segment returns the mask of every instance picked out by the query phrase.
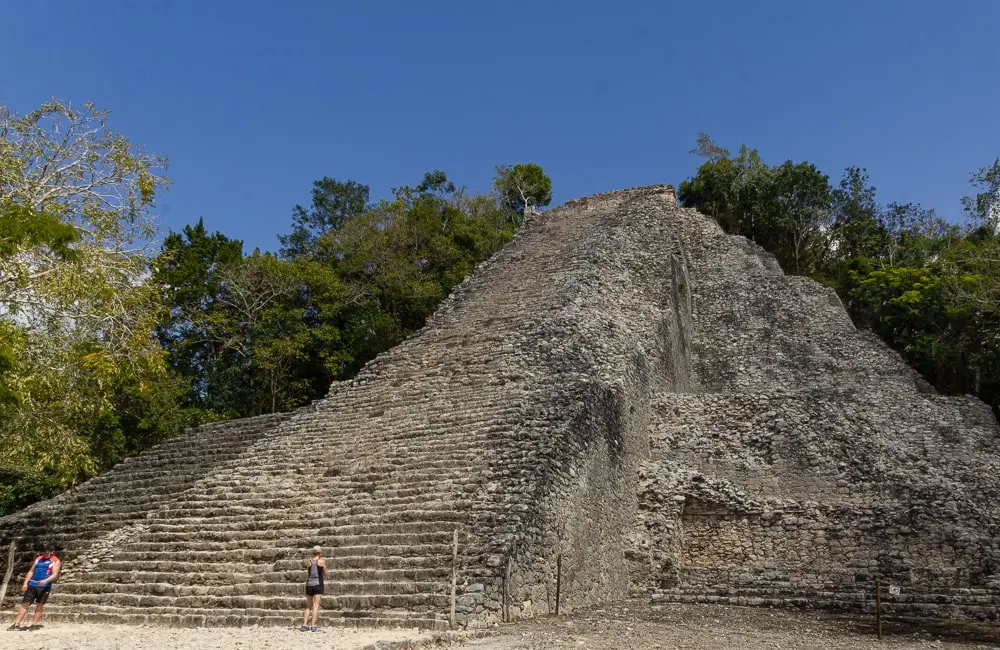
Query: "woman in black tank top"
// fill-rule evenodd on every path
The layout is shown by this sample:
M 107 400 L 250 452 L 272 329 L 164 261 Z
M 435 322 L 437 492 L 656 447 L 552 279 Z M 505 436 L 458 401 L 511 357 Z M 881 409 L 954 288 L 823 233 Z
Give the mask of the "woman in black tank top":
M 326 563 L 321 554 L 321 547 L 317 546 L 313 548 L 313 557 L 305 562 L 307 570 L 306 593 L 307 602 L 304 612 L 303 623 L 300 629 L 304 631 L 308 630 L 317 631 L 318 612 L 322 595 L 324 591 L 324 584 Z M 312 613 L 312 626 L 308 626 L 310 609 Z

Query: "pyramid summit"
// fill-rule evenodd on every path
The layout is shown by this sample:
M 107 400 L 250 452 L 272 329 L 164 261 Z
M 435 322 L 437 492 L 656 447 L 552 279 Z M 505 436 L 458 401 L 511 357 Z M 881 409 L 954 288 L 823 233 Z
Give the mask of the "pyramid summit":
M 772 256 L 693 210 L 678 208 L 671 186 L 660 185 L 598 194 L 540 213 L 531 212 L 516 238 L 465 280 L 418 333 L 368 364 L 353 380 L 334 384 L 325 398 L 294 412 L 199 426 L 70 491 L 0 520 L 0 544 L 18 543 L 18 575 L 23 575 L 40 538 L 51 539 L 65 565 L 46 614 L 71 620 L 192 625 L 291 624 L 302 612 L 303 560 L 320 544 L 327 563 L 322 620 L 344 624 L 469 627 L 550 613 L 579 607 L 630 597 L 669 602 L 860 608 L 870 607 L 876 577 L 900 590 L 885 596 L 886 607 L 895 613 L 996 619 L 1000 608 L 1000 432 L 989 407 L 970 397 L 940 396 L 879 339 L 855 329 L 834 291 L 805 278 L 784 275 Z

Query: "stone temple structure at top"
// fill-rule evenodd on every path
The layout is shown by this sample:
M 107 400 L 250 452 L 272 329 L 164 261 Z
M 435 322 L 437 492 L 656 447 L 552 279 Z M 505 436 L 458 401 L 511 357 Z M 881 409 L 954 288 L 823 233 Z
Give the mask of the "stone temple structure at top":
M 313 545 L 323 545 L 328 562 L 324 622 L 448 628 L 551 613 L 559 591 L 561 612 L 615 599 L 852 608 L 871 607 L 875 577 L 900 589 L 884 599 L 895 613 L 996 618 L 1000 608 L 1000 436 L 991 410 L 974 398 L 939 395 L 878 339 L 854 327 L 834 292 L 805 278 L 785 276 L 771 256 L 695 211 L 678 208 L 669 185 L 600 194 L 532 215 L 515 239 L 462 283 L 420 332 L 368 364 L 354 380 L 333 385 L 327 397 L 295 412 L 203 426 L 171 440 L 56 498 L 0 520 L 0 550 L 16 538 L 20 576 L 42 537 L 56 545 L 66 569 L 47 610 L 62 619 L 191 625 L 291 624 L 301 614 L 305 559 Z

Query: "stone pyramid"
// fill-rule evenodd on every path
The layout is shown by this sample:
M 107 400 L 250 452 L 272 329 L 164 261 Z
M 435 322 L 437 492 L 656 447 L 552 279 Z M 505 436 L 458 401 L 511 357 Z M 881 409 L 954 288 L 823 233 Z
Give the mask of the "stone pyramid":
M 302 613 L 306 558 L 312 545 L 323 545 L 329 565 L 322 617 L 325 623 L 430 627 L 470 626 L 554 612 L 558 592 L 561 611 L 634 595 L 660 602 L 688 601 L 854 608 L 870 607 L 875 576 L 900 591 L 885 598 L 897 613 L 994 617 L 998 613 L 1000 448 L 996 421 L 985 405 L 969 397 L 940 397 L 878 340 L 855 330 L 834 292 L 803 278 L 786 277 L 767 254 L 694 211 L 676 208 L 672 187 L 654 186 L 602 194 L 529 216 L 517 238 L 463 282 L 420 332 L 370 363 L 354 380 L 333 385 L 327 397 L 295 412 L 203 426 L 169 441 L 58 497 L 0 520 L 0 550 L 16 538 L 21 576 L 42 538 L 57 546 L 66 568 L 46 611 L 62 620 L 199 625 L 293 624 Z

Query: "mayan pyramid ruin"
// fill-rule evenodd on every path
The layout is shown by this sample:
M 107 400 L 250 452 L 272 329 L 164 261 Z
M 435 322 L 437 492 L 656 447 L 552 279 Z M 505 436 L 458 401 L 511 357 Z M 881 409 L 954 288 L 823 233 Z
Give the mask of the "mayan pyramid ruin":
M 834 292 L 805 278 L 785 276 L 768 254 L 692 210 L 677 208 L 672 187 L 654 186 L 602 194 L 532 215 L 513 241 L 466 279 L 420 332 L 370 363 L 355 379 L 332 386 L 327 397 L 295 412 L 204 426 L 171 440 L 56 498 L 0 520 L 0 550 L 16 537 L 20 577 L 41 539 L 53 540 L 66 566 L 46 612 L 62 620 L 199 625 L 293 624 L 302 614 L 305 558 L 314 544 L 322 545 L 329 562 L 323 624 L 472 626 L 551 613 L 559 599 L 560 611 L 636 596 L 652 603 L 699 602 L 843 608 L 870 608 L 875 577 L 900 593 L 884 593 L 889 612 L 996 619 L 1000 606 L 1000 432 L 989 408 L 972 398 L 939 395 L 878 339 L 855 329 Z

